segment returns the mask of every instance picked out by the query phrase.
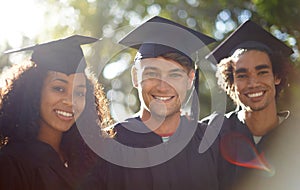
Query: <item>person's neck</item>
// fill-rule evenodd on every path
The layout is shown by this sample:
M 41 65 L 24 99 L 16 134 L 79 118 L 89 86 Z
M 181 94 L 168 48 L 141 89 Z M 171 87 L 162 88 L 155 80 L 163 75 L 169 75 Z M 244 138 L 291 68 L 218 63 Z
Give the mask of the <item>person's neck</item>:
M 175 113 L 169 116 L 163 117 L 152 114 L 146 110 L 142 110 L 140 115 L 141 119 L 146 126 L 152 131 L 157 134 L 161 136 L 170 135 L 176 132 L 177 129 L 180 123 L 180 112 Z
M 62 160 L 64 160 L 63 155 L 61 148 L 61 146 L 62 132 L 55 131 L 49 132 L 49 129 L 46 127 L 40 127 L 40 128 L 37 139 L 41 141 L 50 145 L 59 155 Z
M 266 134 L 277 126 L 279 122 L 279 118 L 278 120 L 276 105 L 275 104 L 271 106 L 270 105 L 267 109 L 259 110 L 261 111 L 246 110 L 242 110 L 242 114 L 244 114 L 244 120 L 247 126 L 251 132 L 254 136 L 262 136 Z

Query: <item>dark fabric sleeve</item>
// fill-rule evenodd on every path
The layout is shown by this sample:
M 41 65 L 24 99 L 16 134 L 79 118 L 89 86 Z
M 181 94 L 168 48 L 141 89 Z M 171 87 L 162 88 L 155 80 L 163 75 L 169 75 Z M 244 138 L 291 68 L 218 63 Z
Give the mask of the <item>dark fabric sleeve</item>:
M 231 189 L 232 184 L 235 179 L 235 166 L 230 163 L 226 160 L 224 158 L 222 154 L 221 145 L 222 141 L 222 137 L 233 132 L 233 128 L 235 127 L 233 121 L 222 114 L 215 112 L 210 115 L 202 119 L 201 122 L 208 124 L 207 128 L 211 130 L 211 129 L 215 129 L 216 134 L 215 135 L 217 136 L 210 148 L 217 166 L 217 171 L 219 187 L 219 190 L 227 190 Z
M 226 151 L 222 145 L 224 137 L 233 133 L 235 133 L 235 129 L 238 127 L 236 121 L 236 116 L 232 113 L 226 115 L 230 117 L 225 116 L 223 121 L 221 130 L 218 137 L 218 142 L 220 157 L 219 155 L 218 166 L 218 170 L 219 186 L 219 190 L 231 190 L 233 185 L 237 179 L 237 166 L 233 164 L 232 164 L 224 158 L 224 156 L 222 152 Z
M 19 164 L 10 157 L 6 155 L 2 154 L 0 154 L 0 190 L 12 190 L 27 189 L 26 186 L 27 188 L 26 180 L 22 179 L 25 176 L 21 175 L 24 174 L 24 170 L 23 172 L 20 167 L 18 167 Z
M 107 189 L 107 174 L 108 170 L 107 169 L 107 165 L 108 163 L 104 160 L 100 158 L 99 159 L 94 167 L 88 172 L 87 176 L 83 179 L 81 184 L 75 189 L 80 190 L 103 190 Z

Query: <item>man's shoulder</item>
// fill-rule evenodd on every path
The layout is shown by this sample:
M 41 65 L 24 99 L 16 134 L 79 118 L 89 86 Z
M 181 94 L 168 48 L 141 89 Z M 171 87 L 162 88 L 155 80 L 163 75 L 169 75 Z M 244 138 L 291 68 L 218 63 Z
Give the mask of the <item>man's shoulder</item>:
M 139 128 L 144 125 L 140 118 L 141 117 L 131 117 L 129 118 L 128 118 L 123 121 L 122 121 L 115 123 L 113 127 L 114 131 L 118 132 L 122 131 L 123 132 L 128 131 L 129 127 L 131 129 L 133 129 L 138 127 Z M 129 130 L 131 131 L 133 130 Z
M 134 123 L 138 121 L 141 121 L 141 118 L 138 116 L 132 116 L 134 117 L 129 117 L 124 120 L 120 121 L 116 123 L 115 123 L 114 127 L 119 127 L 117 126 L 125 124 L 130 123 Z
M 124 145 L 132 147 L 139 148 L 151 147 L 161 143 L 161 138 L 147 127 L 142 121 L 140 117 L 132 117 L 134 118 L 129 118 L 124 121 L 115 124 L 115 126 L 114 130 L 116 134 L 115 133 L 114 139 L 120 143 Z
M 225 113 L 217 112 L 215 111 L 209 115 L 205 117 L 200 120 L 201 123 L 205 123 L 209 124 L 209 123 L 222 118 L 224 121 L 224 119 L 228 119 L 232 120 L 237 115 L 237 111 L 232 111 Z
M 216 131 L 220 134 L 222 134 L 234 131 L 239 130 L 243 124 L 238 118 L 237 115 L 238 112 L 236 111 L 232 111 L 227 113 L 221 113 L 215 112 L 199 121 L 206 124 L 207 124 L 207 129 L 211 131 Z

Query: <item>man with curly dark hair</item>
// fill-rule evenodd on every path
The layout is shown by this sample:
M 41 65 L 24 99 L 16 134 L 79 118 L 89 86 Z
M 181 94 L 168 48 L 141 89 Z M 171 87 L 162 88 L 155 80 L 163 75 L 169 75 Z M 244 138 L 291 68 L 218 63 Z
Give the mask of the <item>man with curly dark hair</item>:
M 79 133 L 78 127 L 92 128 L 100 134 L 101 128 L 112 124 L 107 101 L 101 85 L 97 83 L 93 75 L 86 74 L 86 62 L 80 45 L 92 43 L 98 39 L 84 36 L 75 35 L 67 38 L 38 45 L 23 49 L 7 52 L 11 53 L 28 50 L 33 50 L 30 63 L 21 65 L 14 65 L 6 74 L 6 85 L 1 89 L 0 110 L 0 134 L 1 138 L 0 161 L 0 189 L 8 189 L 12 190 L 23 189 L 75 189 L 85 175 L 95 163 L 97 157 L 87 146 Z
M 227 94 L 237 106 L 236 110 L 226 114 L 222 129 L 220 134 L 221 138 L 220 144 L 222 156 L 228 161 L 228 177 L 237 181 L 241 181 L 245 174 L 244 171 L 248 171 L 247 168 L 251 171 L 262 170 L 272 172 L 272 168 L 261 153 L 269 149 L 265 144 L 270 144 L 272 135 L 276 134 L 275 130 L 289 115 L 289 111 L 278 112 L 276 102 L 283 88 L 287 86 L 287 77 L 291 67 L 289 57 L 294 51 L 278 39 L 250 20 L 244 23 L 239 27 L 226 39 L 207 56 L 207 59 L 217 63 L 217 70 L 216 75 L 218 84 Z M 257 189 L 252 186 L 246 185 L 240 185 L 236 189 Z M 260 184 L 262 178 L 257 178 L 253 184 Z M 270 159 L 273 158 L 269 155 L 265 155 Z M 201 121 L 208 120 L 209 116 Z
M 252 48 L 241 49 L 237 51 L 230 57 L 222 59 L 218 65 L 217 64 L 218 67 L 216 76 L 218 80 L 218 84 L 231 98 L 236 105 L 240 105 L 243 104 L 239 99 L 235 90 L 234 83 L 234 66 L 238 58 L 247 52 L 251 51 L 249 50 L 255 51 L 253 50 L 264 52 L 268 54 L 270 61 L 272 65 L 272 69 L 273 75 L 280 79 L 280 83 L 276 84 L 275 87 L 276 92 L 275 97 L 278 98 L 281 92 L 287 85 L 287 81 L 288 73 L 290 72 L 291 66 L 289 59 L 281 53 L 277 52 L 272 53 L 268 53 L 267 51 L 262 48 L 256 47 L 250 47 Z

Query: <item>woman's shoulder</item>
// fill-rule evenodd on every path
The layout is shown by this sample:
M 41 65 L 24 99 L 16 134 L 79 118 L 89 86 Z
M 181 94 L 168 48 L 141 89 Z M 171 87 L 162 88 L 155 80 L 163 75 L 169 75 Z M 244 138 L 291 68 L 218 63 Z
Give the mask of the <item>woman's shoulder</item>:
M 5 158 L 9 158 L 13 161 L 15 162 L 22 163 L 29 166 L 35 166 L 36 164 L 37 168 L 39 164 L 45 164 L 45 162 L 49 162 L 54 155 L 56 155 L 55 151 L 51 148 L 51 146 L 41 142 L 37 141 L 30 141 L 28 142 L 9 142 L 8 144 L 1 148 L 0 153 L 0 157 L 4 159 Z
M 8 176 L 15 176 L 21 173 L 27 173 L 33 169 L 32 164 L 34 163 L 30 157 L 30 154 L 26 151 L 26 146 L 21 143 L 9 143 L 0 149 L 0 167 L 1 169 L 0 176 L 3 176 L 4 174 Z
M 26 143 L 16 142 L 8 142 L 7 144 L 0 149 L 0 157 L 24 157 L 27 153 L 27 147 Z

